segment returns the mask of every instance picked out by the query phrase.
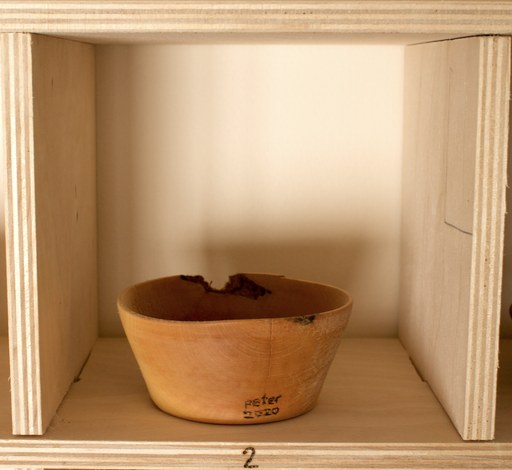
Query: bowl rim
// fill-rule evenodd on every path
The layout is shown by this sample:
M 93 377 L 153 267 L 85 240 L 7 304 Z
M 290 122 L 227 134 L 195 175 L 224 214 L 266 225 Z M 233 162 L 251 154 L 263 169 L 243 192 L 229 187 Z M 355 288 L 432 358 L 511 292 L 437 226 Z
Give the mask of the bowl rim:
M 159 318 L 146 315 L 127 307 L 122 300 L 125 295 L 132 289 L 154 282 L 180 278 L 181 275 L 174 275 L 158 277 L 133 284 L 122 290 L 118 295 L 116 305 L 120 316 L 122 311 L 129 314 L 138 317 L 151 321 L 163 322 L 167 324 L 178 324 L 183 325 L 188 324 L 195 325 L 200 324 L 207 325 L 223 323 L 234 323 L 254 321 L 290 320 L 297 318 L 306 318 L 310 316 L 325 316 L 339 310 L 343 311 L 350 310 L 353 304 L 353 299 L 350 293 L 339 287 L 314 281 L 291 278 L 284 275 L 254 272 L 240 272 L 239 274 L 246 275 L 250 278 L 251 275 L 265 276 L 271 277 L 282 278 L 292 281 L 325 287 L 335 290 L 343 294 L 347 298 L 346 302 L 335 308 L 305 315 L 298 315 L 278 317 L 245 318 L 239 319 L 201 320 L 179 320 Z

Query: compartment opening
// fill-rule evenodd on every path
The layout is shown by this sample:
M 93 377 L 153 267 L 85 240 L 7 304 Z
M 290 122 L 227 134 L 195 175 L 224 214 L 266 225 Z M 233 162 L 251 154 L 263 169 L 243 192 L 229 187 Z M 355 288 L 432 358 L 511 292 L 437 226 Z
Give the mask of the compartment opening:
M 99 289 L 100 336 L 122 336 L 115 305 L 117 294 L 129 285 L 152 278 L 185 273 L 200 273 L 219 286 L 232 272 L 268 272 L 335 285 L 349 291 L 355 300 L 354 314 L 346 335 L 396 337 L 399 283 L 403 72 L 403 46 L 361 46 L 337 44 L 195 44 L 173 45 L 101 46 L 97 47 L 97 94 Z

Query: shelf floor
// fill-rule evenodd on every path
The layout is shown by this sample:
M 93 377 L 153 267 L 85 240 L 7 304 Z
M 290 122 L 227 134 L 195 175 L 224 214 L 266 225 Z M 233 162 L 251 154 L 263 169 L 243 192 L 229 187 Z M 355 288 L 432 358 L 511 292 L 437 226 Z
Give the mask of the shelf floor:
M 79 380 L 73 384 L 46 434 L 40 437 L 11 436 L 7 340 L 0 338 L 0 377 L 4 377 L 0 392 L 0 467 L 76 468 L 101 469 L 238 468 L 248 459 L 242 451 L 248 447 L 257 448 L 257 460 L 261 468 L 416 468 L 474 468 L 475 462 L 478 468 L 510 468 L 512 454 L 512 340 L 502 341 L 500 361 L 501 365 L 495 442 L 475 443 L 462 441 L 426 383 L 421 380 L 399 341 L 394 339 L 344 339 L 332 367 L 317 406 L 313 411 L 301 417 L 278 423 L 249 426 L 224 426 L 195 423 L 172 417 L 158 410 L 151 402 L 127 341 L 123 339 L 99 339 Z
M 221 442 L 364 443 L 392 442 L 397 443 L 455 443 L 461 441 L 446 414 L 431 392 L 427 384 L 421 380 L 398 339 L 343 339 L 316 408 L 308 414 L 291 420 L 264 425 L 232 426 L 195 423 L 167 415 L 156 408 L 151 401 L 127 341 L 123 339 L 99 339 L 78 382 L 74 383 L 44 438 L 48 439 L 197 442 Z M 3 415 L 1 423 L 8 419 Z

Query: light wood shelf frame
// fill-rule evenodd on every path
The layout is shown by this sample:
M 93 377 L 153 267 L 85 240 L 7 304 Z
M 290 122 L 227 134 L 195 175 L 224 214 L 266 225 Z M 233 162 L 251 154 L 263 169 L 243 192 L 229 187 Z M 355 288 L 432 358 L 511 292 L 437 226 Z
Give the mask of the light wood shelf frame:
M 243 468 L 244 458 L 242 451 L 250 445 L 256 449 L 256 462 L 263 468 L 396 468 L 404 465 L 408 468 L 507 468 L 512 458 L 512 430 L 505 419 L 499 420 L 497 428 L 498 439 L 491 443 L 473 443 L 463 442 L 427 385 L 417 374 L 406 352 L 396 339 L 346 339 L 342 344 L 315 411 L 301 417 L 269 426 L 249 427 L 208 425 L 186 421 L 163 414 L 152 405 L 128 344 L 125 339 L 99 339 L 79 382 L 74 384 L 44 438 L 9 436 L 10 412 L 4 408 L 0 414 L 0 454 L 3 458 L 0 466 L 49 468 L 152 469 L 185 468 Z M 512 380 L 500 382 L 499 397 L 500 416 L 510 415 L 512 407 Z M 512 368 L 512 340 L 504 340 L 502 346 L 504 356 L 503 367 Z M 4 359 L 0 364 L 0 377 L 8 374 L 8 362 Z M 0 391 L 0 399 L 6 399 L 9 393 L 6 381 Z M 7 349 L 5 339 L 0 345 L 0 351 Z
M 199 439 L 154 443 L 115 439 L 98 441 L 91 436 L 72 442 L 73 430 L 53 441 L 49 436 L 58 406 L 93 347 L 96 335 L 95 300 L 95 257 L 94 170 L 93 45 L 99 43 L 314 40 L 319 41 L 422 44 L 411 48 L 408 61 L 412 85 L 420 67 L 411 64 L 432 61 L 425 73 L 435 89 L 439 73 L 447 73 L 436 93 L 447 94 L 429 119 L 423 120 L 422 103 L 416 97 L 421 80 L 405 91 L 416 108 L 406 111 L 412 120 L 406 133 L 404 170 L 412 187 L 423 183 L 417 167 L 429 163 L 428 154 L 439 151 L 436 142 L 442 141 L 441 154 L 449 149 L 475 162 L 475 170 L 456 178 L 453 192 L 444 195 L 445 212 L 463 237 L 456 241 L 447 234 L 432 238 L 437 247 L 456 247 L 453 257 L 457 272 L 452 283 L 441 285 L 441 293 L 455 287 L 459 293 L 459 304 L 468 308 L 461 337 L 440 339 L 422 323 L 418 275 L 436 282 L 433 270 L 442 269 L 446 274 L 447 265 L 424 264 L 404 248 L 405 267 L 418 265 L 402 283 L 408 286 L 402 304 L 401 339 L 464 439 L 492 439 L 504 419 L 510 419 L 510 404 L 495 416 L 498 345 L 497 333 L 503 247 L 503 227 L 510 85 L 510 37 L 512 33 L 512 2 L 458 1 L 378 1 L 360 2 L 335 0 L 320 2 L 269 1 L 265 2 L 210 1 L 52 2 L 11 1 L 0 4 L 4 100 L 9 175 L 7 248 L 9 269 L 11 373 L 14 434 L 41 434 L 50 426 L 47 435 L 41 438 L 14 438 L 2 422 L 0 453 L 14 466 L 97 468 L 160 468 L 185 464 L 203 469 L 205 462 L 237 467 L 233 460 L 222 460 L 231 452 L 239 453 L 240 441 L 211 444 Z M 296 461 L 276 445 L 259 441 L 259 447 L 269 450 L 265 468 L 283 464 L 314 468 L 350 465 L 385 468 L 412 460 L 417 468 L 427 468 L 421 459 L 427 457 L 438 467 L 449 468 L 479 456 L 488 468 L 502 466 L 512 458 L 512 435 L 501 442 L 478 444 L 441 442 L 389 443 L 311 443 L 286 441 L 286 448 L 296 450 L 303 457 Z M 65 239 L 48 249 L 54 235 L 48 221 L 57 221 L 69 231 L 76 230 L 72 217 L 87 213 L 82 237 Z M 38 284 L 48 282 L 54 293 L 60 288 L 59 279 L 66 278 L 67 308 L 59 309 L 52 305 L 52 295 L 39 295 Z M 68 279 L 70 255 L 84 249 L 81 265 L 86 266 L 84 277 Z M 451 74 L 473 77 L 464 92 L 471 95 L 469 107 L 461 91 L 450 87 Z M 415 245 L 422 237 L 408 218 L 404 218 L 405 244 Z M 436 127 L 421 131 L 417 129 L 440 119 L 452 138 L 434 140 Z M 442 293 L 436 319 L 443 324 L 452 300 Z M 460 170 L 461 159 L 450 160 L 439 182 Z M 58 116 L 70 125 L 72 139 L 59 139 Z M 84 331 L 71 341 L 55 325 L 64 320 L 73 331 Z M 406 201 L 422 214 L 431 201 L 405 197 Z M 107 447 L 125 463 L 106 462 L 98 458 Z M 80 296 L 90 299 L 80 316 L 71 308 Z M 45 200 L 41 190 L 44 184 L 57 188 L 53 200 Z M 476 128 L 458 124 L 456 117 L 466 115 L 473 116 Z M 460 193 L 467 196 L 469 183 L 472 207 L 460 207 Z M 53 212 L 56 200 L 71 202 L 58 213 Z M 451 380 L 454 371 L 467 371 L 458 382 Z M 421 256 L 428 256 L 433 244 L 421 247 Z M 72 151 L 76 158 L 67 160 L 57 157 Z M 61 95 L 52 98 L 54 79 Z M 55 262 L 45 259 L 45 253 L 57 254 Z M 426 215 L 422 223 L 440 223 Z M 72 145 L 77 137 L 81 142 L 79 151 Z M 473 147 L 463 147 L 469 134 Z M 53 158 L 40 165 L 45 153 Z M 71 454 L 82 455 L 83 460 L 69 458 Z M 438 41 L 439 48 L 424 43 Z M 458 110 L 454 118 L 447 109 Z M 58 450 L 68 449 L 68 458 Z M 430 358 L 432 348 L 440 352 Z M 459 41 L 440 41 L 467 37 Z
M 504 234 L 508 130 L 508 101 L 510 94 L 510 38 L 476 38 L 429 43 L 406 48 L 404 161 L 403 168 L 403 208 L 400 337 L 423 375 L 430 384 L 464 438 L 472 440 L 489 439 L 494 425 L 495 396 L 498 362 L 498 345 Z
M 5 83 L 10 96 L 6 96 L 4 114 L 7 155 L 6 235 L 8 275 L 8 296 L 10 307 L 9 336 L 13 338 L 11 352 L 14 429 L 15 434 L 41 434 L 48 425 L 68 388 L 89 354 L 97 335 L 96 264 L 95 134 L 94 107 L 94 51 L 92 46 L 40 36 L 8 34 L 3 37 L 2 48 L 6 68 Z

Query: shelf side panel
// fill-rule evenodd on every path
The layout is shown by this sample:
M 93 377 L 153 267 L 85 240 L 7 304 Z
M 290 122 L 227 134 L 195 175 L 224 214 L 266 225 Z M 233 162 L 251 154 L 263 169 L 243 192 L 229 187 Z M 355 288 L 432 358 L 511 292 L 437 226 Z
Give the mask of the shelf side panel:
M 474 214 L 470 296 L 468 361 L 466 397 L 465 402 L 466 435 L 472 440 L 480 440 L 494 437 L 495 425 L 500 321 L 503 272 L 507 179 L 511 78 L 511 38 L 481 38 L 480 57 L 480 69 L 479 110 L 477 126 L 477 147 L 475 173 Z
M 399 324 L 400 337 L 420 372 L 429 383 L 464 439 L 488 440 L 494 437 L 494 425 L 501 281 L 505 204 L 508 123 L 510 83 L 510 39 L 497 37 L 484 37 L 417 45 L 406 48 L 405 87 L 401 296 Z
M 94 82 L 94 50 L 92 46 L 48 37 L 25 34 L 7 34 L 2 36 L 4 127 L 7 172 L 6 237 L 11 375 L 11 391 L 14 434 L 43 434 L 61 401 L 88 356 L 97 335 L 96 234 Z
M 35 243 L 32 226 L 33 222 L 32 211 L 33 202 L 32 167 L 33 142 L 30 137 L 33 132 L 31 106 L 31 70 L 29 37 L 25 35 L 10 35 L 2 35 L 2 116 L 6 170 L 6 194 L 5 229 L 8 310 L 9 314 L 10 373 L 13 426 L 13 433 L 35 433 L 41 430 L 39 359 L 37 324 L 38 319 L 35 310 L 36 282 L 34 276 L 36 266 L 34 261 Z

